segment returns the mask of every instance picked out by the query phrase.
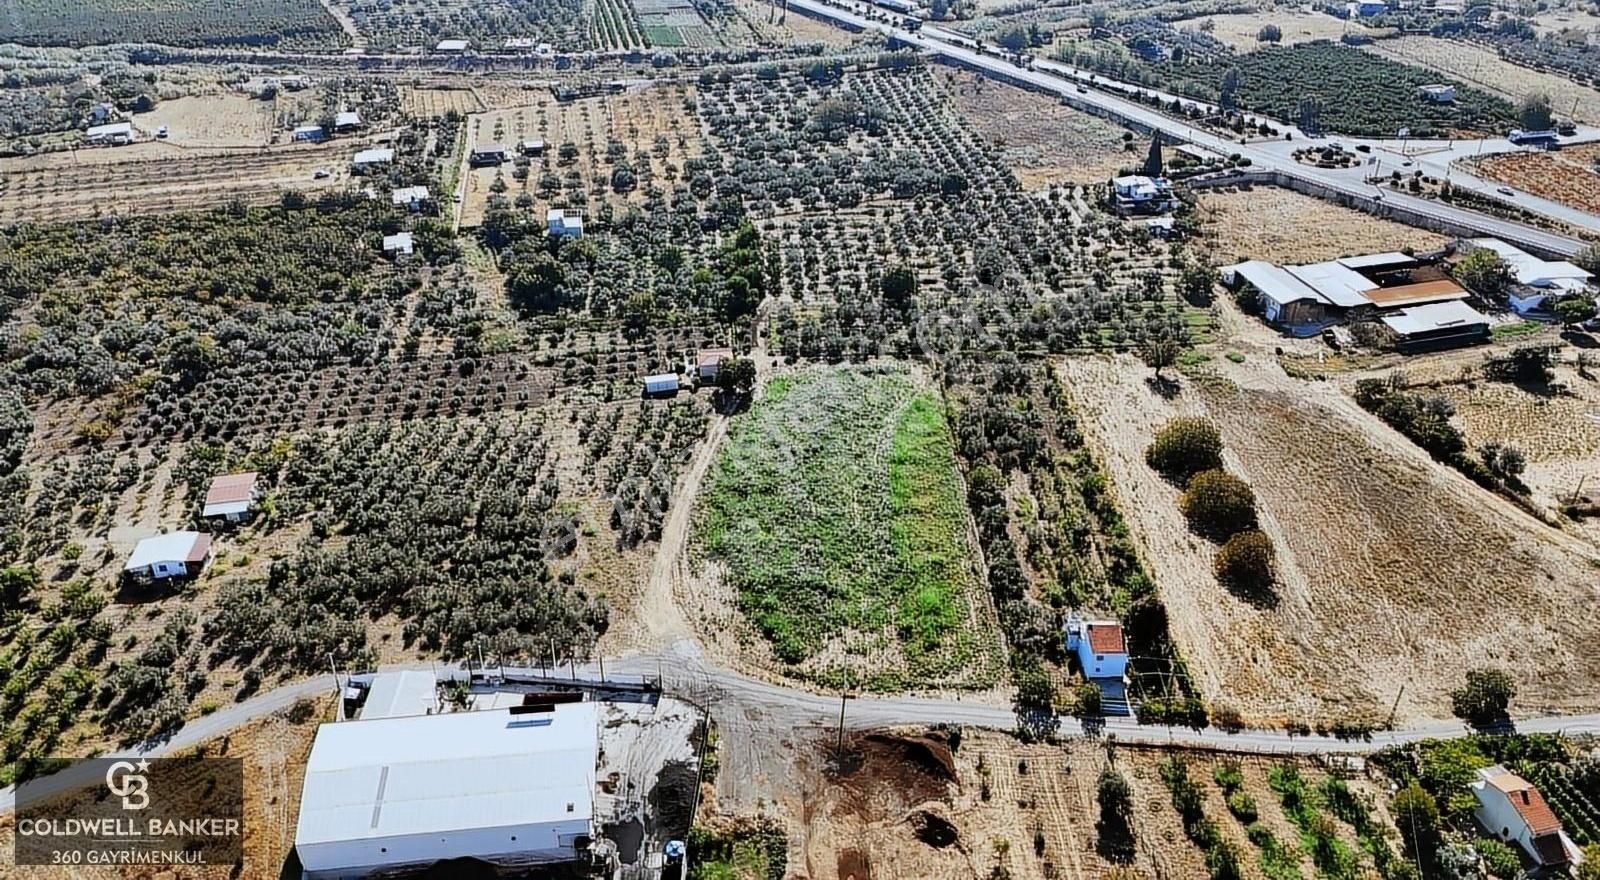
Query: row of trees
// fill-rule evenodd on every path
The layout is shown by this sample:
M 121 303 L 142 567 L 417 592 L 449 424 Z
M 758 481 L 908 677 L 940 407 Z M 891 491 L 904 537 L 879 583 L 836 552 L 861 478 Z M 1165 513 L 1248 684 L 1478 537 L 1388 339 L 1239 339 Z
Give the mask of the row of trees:
M 1270 604 L 1275 573 L 1275 552 L 1269 538 L 1258 529 L 1254 494 L 1247 483 L 1223 470 L 1222 439 L 1214 424 L 1199 417 L 1179 417 L 1159 429 L 1145 453 L 1146 463 L 1184 491 L 1178 503 L 1192 531 L 1220 545 L 1214 564 L 1217 579 L 1231 590 L 1254 602 Z

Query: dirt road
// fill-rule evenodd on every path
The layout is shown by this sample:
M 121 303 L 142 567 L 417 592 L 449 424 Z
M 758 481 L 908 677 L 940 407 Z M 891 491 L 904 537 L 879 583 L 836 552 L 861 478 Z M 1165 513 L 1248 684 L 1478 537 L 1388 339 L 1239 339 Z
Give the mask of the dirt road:
M 674 494 L 674 501 L 666 519 L 645 590 L 641 597 L 638 613 L 652 644 L 665 647 L 682 639 L 695 640 L 695 634 L 674 598 L 674 585 L 685 573 L 687 543 L 692 521 L 692 512 L 702 484 L 727 433 L 729 421 L 727 415 L 717 414 Z

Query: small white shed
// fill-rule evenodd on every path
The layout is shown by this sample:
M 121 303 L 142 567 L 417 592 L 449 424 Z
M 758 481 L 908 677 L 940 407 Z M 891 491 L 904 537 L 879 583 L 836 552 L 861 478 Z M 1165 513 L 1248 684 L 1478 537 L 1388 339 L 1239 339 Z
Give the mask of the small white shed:
M 138 542 L 125 564 L 124 573 L 133 577 L 154 580 L 184 577 L 198 573 L 203 567 L 210 554 L 211 538 L 207 534 L 190 531 L 178 531 L 146 538 Z
M 664 373 L 646 376 L 644 380 L 644 390 L 646 395 L 668 395 L 675 394 L 679 389 L 679 376 L 675 373 Z

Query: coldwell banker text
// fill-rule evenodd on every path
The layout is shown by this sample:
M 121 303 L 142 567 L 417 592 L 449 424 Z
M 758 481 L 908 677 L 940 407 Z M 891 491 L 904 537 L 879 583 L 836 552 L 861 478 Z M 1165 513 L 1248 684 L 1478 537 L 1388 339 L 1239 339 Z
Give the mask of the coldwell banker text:
M 17 788 L 14 851 L 16 865 L 242 865 L 244 832 L 243 762 L 236 758 L 203 757 L 184 759 L 125 758 L 64 761 L 57 773 L 28 782 Z

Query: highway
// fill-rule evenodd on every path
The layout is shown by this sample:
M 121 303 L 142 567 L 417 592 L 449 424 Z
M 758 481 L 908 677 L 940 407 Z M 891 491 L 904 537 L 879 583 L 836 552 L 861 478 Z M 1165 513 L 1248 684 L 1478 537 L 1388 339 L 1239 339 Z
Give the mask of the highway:
M 1019 66 L 998 55 L 1003 50 L 987 43 L 983 52 L 968 47 L 978 42 L 930 25 L 915 33 L 898 27 L 900 17 L 858 6 L 844 7 L 817 0 L 789 0 L 790 9 L 852 29 L 877 31 L 898 42 L 958 64 L 1059 96 L 1069 105 L 1163 134 L 1168 140 L 1189 143 L 1225 156 L 1235 153 L 1250 160 L 1254 168 L 1275 171 L 1363 201 L 1372 200 L 1378 188 L 1363 181 L 1369 169 L 1324 169 L 1298 162 L 1290 154 L 1309 143 L 1337 141 L 1351 149 L 1364 142 L 1394 163 L 1384 168 L 1409 171 L 1402 161 L 1419 162 L 1428 173 L 1443 177 L 1450 161 L 1480 150 L 1479 141 L 1437 141 L 1342 138 L 1309 138 L 1292 126 L 1272 120 L 1265 121 L 1296 136 L 1293 140 L 1259 139 L 1243 142 L 1194 127 L 1190 120 L 1174 116 L 1125 95 L 1158 94 L 1165 100 L 1209 108 L 1205 103 L 1111 79 L 1055 61 L 1036 58 L 1030 68 Z M 1585 244 L 1573 238 L 1433 200 L 1385 188 L 1381 201 L 1488 235 L 1554 253 L 1572 255 Z M 1495 192 L 1498 185 L 1456 170 L 1449 175 L 1452 185 L 1476 191 L 1600 233 L 1600 218 L 1520 192 L 1507 199 Z M 1571 142 L 1600 138 L 1600 130 L 1584 127 Z M 1483 142 L 1482 149 L 1511 147 L 1499 138 Z
M 661 676 L 666 692 L 708 709 L 716 716 L 781 731 L 831 728 L 837 723 L 842 699 L 838 693 L 819 693 L 754 678 L 705 660 L 695 642 L 683 640 L 665 650 L 606 659 L 604 666 L 607 675 Z M 1130 744 L 1162 745 L 1282 754 L 1364 754 L 1392 745 L 1427 739 L 1463 736 L 1472 731 L 1456 721 L 1433 721 L 1403 730 L 1377 733 L 1369 742 L 1318 736 L 1293 736 L 1281 730 L 1243 730 L 1238 732 L 1138 724 L 1131 718 L 1108 718 L 1087 728 L 1079 718 L 1063 718 L 1058 731 L 1064 737 L 1097 737 Z M 846 726 L 853 729 L 943 724 L 1007 730 L 1015 729 L 1018 720 L 1011 708 L 976 698 L 970 700 L 862 694 L 851 697 L 846 704 Z M 100 756 L 119 759 L 156 758 L 175 755 L 294 705 L 295 701 L 334 691 L 333 675 L 328 674 L 287 684 L 193 719 L 167 738 Z M 1600 713 L 1580 716 L 1552 716 L 1517 721 L 1516 728 L 1525 733 L 1600 734 Z M 27 784 L 31 795 L 47 796 L 95 783 L 97 775 L 91 766 L 80 764 Z M 467 678 L 464 668 L 418 663 L 384 668 L 434 670 L 444 677 Z M 580 663 L 574 671 L 562 666 L 555 674 L 598 681 L 600 666 Z M 15 788 L 0 789 L 0 816 L 15 809 Z

